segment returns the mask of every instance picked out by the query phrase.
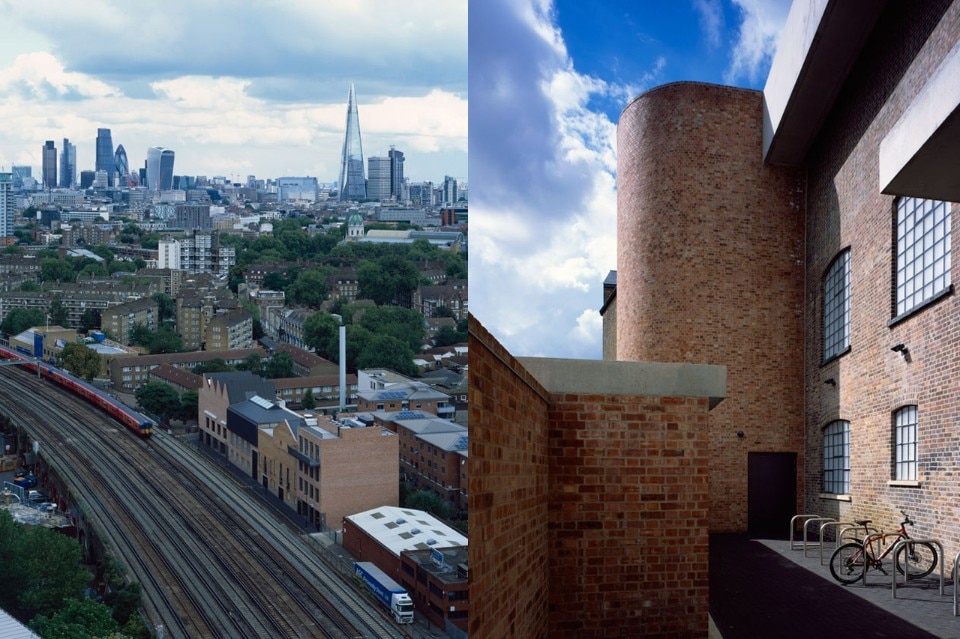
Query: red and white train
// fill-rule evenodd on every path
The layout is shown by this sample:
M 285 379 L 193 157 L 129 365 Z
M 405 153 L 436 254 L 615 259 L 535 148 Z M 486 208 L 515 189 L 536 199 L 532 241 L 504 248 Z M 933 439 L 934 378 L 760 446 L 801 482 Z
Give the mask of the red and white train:
M 36 374 L 38 366 L 40 376 L 56 383 L 102 409 L 105 412 L 141 437 L 145 438 L 150 436 L 155 425 L 153 421 L 88 383 L 59 368 L 35 359 L 7 347 L 0 346 L 0 358 L 10 360 L 19 360 L 24 362 L 21 366 Z

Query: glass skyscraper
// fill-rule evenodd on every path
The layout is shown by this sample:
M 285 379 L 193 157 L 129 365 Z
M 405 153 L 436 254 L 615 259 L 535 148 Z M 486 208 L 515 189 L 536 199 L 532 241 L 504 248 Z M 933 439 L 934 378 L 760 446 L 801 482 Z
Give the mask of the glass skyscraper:
M 77 167 L 76 166 L 76 146 L 69 142 L 69 138 L 63 138 L 63 146 L 60 156 L 60 166 L 59 187 L 69 189 L 73 188 L 76 184 Z
M 404 160 L 404 154 L 391 146 L 388 155 L 390 162 L 390 195 L 398 202 L 403 202 L 405 198 L 403 193 L 404 187 L 404 172 L 403 168 Z
M 114 157 L 114 161 L 115 171 L 119 177 L 118 186 L 128 187 L 132 186 L 130 178 L 128 159 L 123 145 L 122 144 L 117 147 Z
M 147 153 L 147 165 L 146 169 L 147 189 L 154 191 L 172 190 L 173 183 L 174 151 L 161 147 L 150 147 Z
M 112 184 L 112 177 L 116 170 L 114 159 L 114 149 L 112 142 L 111 130 L 107 128 L 98 128 L 98 132 L 96 142 L 96 152 L 95 171 L 106 171 L 108 178 L 108 184 Z
M 348 105 L 343 149 L 339 182 L 339 201 L 361 200 L 367 197 L 361 140 L 354 85 L 352 83 L 348 95 Z
M 48 139 L 42 149 L 42 169 L 43 185 L 47 190 L 57 188 L 57 153 L 54 141 Z

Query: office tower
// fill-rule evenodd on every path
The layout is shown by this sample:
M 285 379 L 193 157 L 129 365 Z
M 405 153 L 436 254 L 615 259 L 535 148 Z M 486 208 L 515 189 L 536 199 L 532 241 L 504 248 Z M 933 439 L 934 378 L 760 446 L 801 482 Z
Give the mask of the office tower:
M 13 223 L 14 210 L 13 189 L 13 177 L 12 173 L 0 172 L 0 237 L 9 237 L 13 235 L 14 226 Z
M 42 150 L 42 174 L 44 187 L 49 190 L 58 186 L 57 181 L 57 151 L 53 140 L 47 140 Z
M 173 183 L 174 151 L 161 147 L 150 147 L 147 153 L 146 170 L 147 188 L 153 191 L 157 191 L 172 190 Z
M 85 170 L 80 172 L 80 189 L 86 189 L 90 188 L 93 184 L 95 178 L 96 172 L 91 170 Z
M 404 161 L 404 154 L 391 146 L 388 156 L 390 161 L 390 196 L 400 202 L 406 200 L 403 196 L 404 184 L 404 171 L 403 167 Z
M 60 156 L 60 169 L 59 184 L 60 188 L 73 189 L 76 184 L 76 146 L 70 143 L 68 138 L 63 138 L 63 146 Z
M 390 198 L 390 179 L 391 159 L 388 157 L 382 157 L 374 156 L 368 158 L 367 198 L 374 200 L 385 200 Z
M 456 178 L 445 176 L 443 186 L 443 202 L 447 204 L 452 204 L 457 202 L 458 196 L 458 186 Z
M 95 171 L 105 170 L 108 176 L 108 180 L 112 182 L 112 176 L 116 170 L 114 158 L 114 149 L 112 142 L 111 130 L 107 128 L 99 128 L 96 141 L 96 150 Z
M 367 199 L 367 193 L 364 172 L 362 148 L 354 85 L 352 83 L 348 95 L 348 106 L 346 120 L 345 133 L 339 182 L 340 193 L 339 197 L 340 201 Z
M 130 176 L 128 159 L 124 148 L 122 144 L 117 146 L 114 156 L 114 162 L 115 170 L 118 176 L 118 186 L 128 187 L 132 186 Z

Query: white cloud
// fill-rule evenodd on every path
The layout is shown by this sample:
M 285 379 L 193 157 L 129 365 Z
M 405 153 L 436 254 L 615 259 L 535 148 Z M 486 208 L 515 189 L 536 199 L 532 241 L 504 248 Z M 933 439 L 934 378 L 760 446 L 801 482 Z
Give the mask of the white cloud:
M 601 282 L 616 260 L 615 125 L 603 114 L 588 109 L 589 97 L 619 89 L 577 72 L 572 65 L 548 2 L 520 4 L 503 1 L 472 5 L 470 19 L 471 43 L 482 54 L 470 57 L 471 179 L 476 187 L 471 194 L 471 307 L 476 317 L 515 354 L 599 359 L 601 352 L 600 324 L 589 319 L 590 308 L 598 309 L 602 302 Z M 512 42 L 509 52 L 484 46 L 497 40 Z
M 337 179 L 348 87 L 356 83 L 364 147 L 368 156 L 396 147 L 406 153 L 406 174 L 413 180 L 439 180 L 445 175 L 467 177 L 466 0 L 297 0 L 283 3 L 265 0 L 234 7 L 215 0 L 180 0 L 142 5 L 134 11 L 113 0 L 65 0 L 40 21 L 27 4 L 0 1 L 0 118 L 0 165 L 25 164 L 39 167 L 42 141 L 67 137 L 78 146 L 79 169 L 91 166 L 97 127 L 111 127 L 115 144 L 124 144 L 132 167 L 141 165 L 147 146 L 160 145 L 176 150 L 176 173 L 212 175 L 243 171 L 265 177 L 310 174 L 328 182 Z
M 693 4 L 695 11 L 699 14 L 700 27 L 706 42 L 711 49 L 715 49 L 719 47 L 721 43 L 721 35 L 723 31 L 724 23 L 722 7 L 720 0 L 694 0 Z
M 724 75 L 724 83 L 735 84 L 738 79 L 744 79 L 754 84 L 762 80 L 761 76 L 766 74 L 775 51 L 777 42 L 790 6 L 790 0 L 732 0 L 739 12 L 742 19 L 736 41 L 731 52 L 731 61 Z

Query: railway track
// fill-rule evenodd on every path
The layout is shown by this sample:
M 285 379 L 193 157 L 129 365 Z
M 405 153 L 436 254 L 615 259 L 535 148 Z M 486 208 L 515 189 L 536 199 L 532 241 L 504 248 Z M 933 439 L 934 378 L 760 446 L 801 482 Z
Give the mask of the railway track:
M 368 613 L 370 604 L 360 598 L 299 539 L 249 499 L 235 483 L 185 454 L 178 442 L 162 434 L 153 442 L 140 441 L 83 401 L 21 371 L 0 370 L 0 405 L 16 408 L 11 417 L 42 442 L 41 453 L 76 492 L 76 497 L 106 543 L 142 585 L 144 608 L 152 624 L 164 626 L 166 637 L 324 637 L 347 639 L 362 637 L 404 637 L 397 627 Z M 31 396 L 35 401 L 23 402 L 23 396 Z M 177 459 L 186 455 L 187 465 Z

